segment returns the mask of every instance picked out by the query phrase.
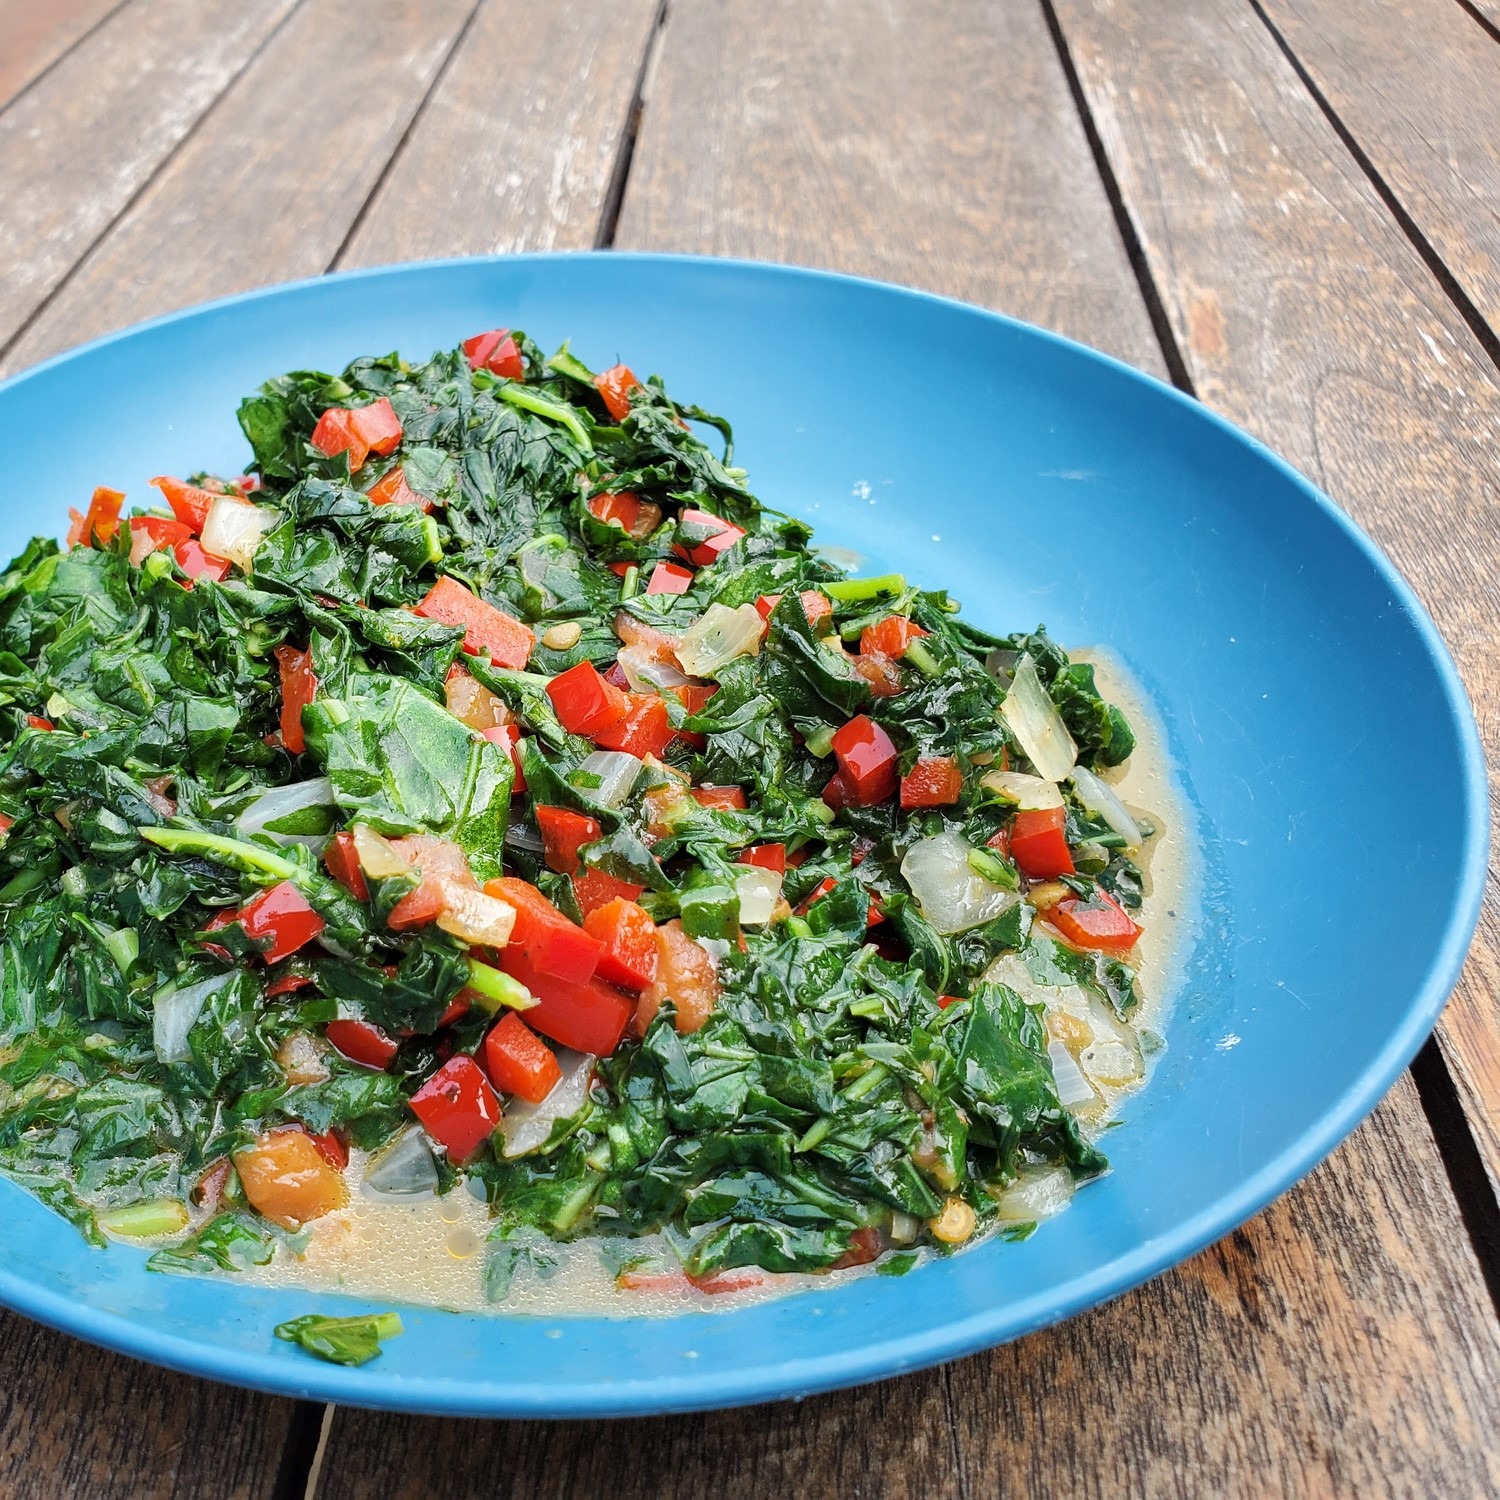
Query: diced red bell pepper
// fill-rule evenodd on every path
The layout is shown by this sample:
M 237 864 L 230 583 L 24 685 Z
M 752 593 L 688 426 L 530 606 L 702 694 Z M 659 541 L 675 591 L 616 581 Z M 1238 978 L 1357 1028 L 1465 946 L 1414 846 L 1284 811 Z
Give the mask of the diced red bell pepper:
M 625 532 L 631 533 L 640 515 L 642 503 L 638 496 L 629 492 L 600 492 L 590 497 L 586 507 L 597 519 L 606 524 L 616 521 Z
M 368 1021 L 350 1019 L 327 1022 L 324 1034 L 329 1043 L 345 1057 L 356 1064 L 376 1070 L 385 1070 L 398 1052 L 398 1043 L 381 1028 Z
M 642 990 L 655 978 L 657 966 L 656 926 L 648 913 L 634 901 L 617 899 L 587 914 L 584 929 L 603 944 L 597 971 L 600 978 L 626 989 Z
M 827 782 L 821 794 L 821 800 L 836 813 L 847 805 L 858 805 L 857 799 L 850 793 L 846 779 L 842 771 L 837 771 Z
M 832 877 L 826 877 L 813 888 L 795 908 L 795 914 L 800 916 L 805 915 L 816 902 L 834 889 L 836 882 Z
M 484 1050 L 485 1068 L 495 1088 L 502 1093 L 517 1095 L 531 1103 L 541 1103 L 561 1078 L 561 1069 L 554 1053 L 525 1023 L 514 1011 L 509 1011 L 486 1035 Z
M 502 1115 L 499 1099 L 478 1063 L 465 1053 L 449 1059 L 410 1099 L 411 1107 L 431 1138 L 446 1148 L 450 1159 L 460 1165 L 473 1156 L 501 1123 Z
M 299 649 L 288 644 L 276 647 L 274 654 L 280 671 L 282 699 L 280 720 L 282 743 L 289 752 L 300 755 L 306 747 L 302 723 L 302 709 L 313 702 L 319 681 L 312 669 L 311 648 Z
M 324 865 L 330 876 L 343 886 L 355 899 L 363 902 L 369 900 L 369 887 L 355 849 L 353 834 L 346 830 L 335 833 L 325 846 L 322 857 Z
M 7 814 L 0 813 L 0 837 L 4 837 L 14 825 L 15 819 Z
M 471 1002 L 467 989 L 456 994 L 438 1020 L 435 1031 L 455 1024 L 466 1016 L 471 1008 Z
M 415 609 L 416 614 L 465 630 L 463 649 L 470 655 L 487 654 L 495 665 L 515 669 L 524 668 L 535 642 L 534 633 L 522 622 L 478 597 L 458 581 L 445 576 L 439 579 Z
M 257 895 L 239 911 L 237 919 L 248 937 L 259 944 L 262 957 L 268 965 L 287 957 L 321 934 L 326 924 L 291 880 L 284 880 Z
M 1075 872 L 1075 868 L 1065 835 L 1066 813 L 1062 807 L 1018 811 L 1010 832 L 1010 853 L 1016 864 L 1030 879 L 1048 879 Z
M 525 372 L 523 359 L 515 342 L 508 329 L 501 328 L 481 333 L 463 341 L 462 348 L 472 370 L 486 369 L 498 376 L 518 380 L 523 378 Z
M 28 715 L 28 724 L 32 729 L 44 732 L 55 732 L 55 725 L 50 719 L 40 715 Z
M 644 590 L 647 595 L 683 595 L 693 587 L 694 575 L 691 570 L 672 563 L 662 561 L 657 563 Z
M 310 437 L 311 445 L 331 458 L 346 452 L 351 473 L 357 471 L 371 452 L 381 455 L 394 451 L 402 438 L 402 425 L 389 400 L 383 397 L 373 403 L 359 408 L 331 408 L 321 415 Z
M 937 997 L 937 1004 L 939 1008 L 945 1010 L 951 1005 L 965 1002 L 966 997 L 960 996 L 956 996 L 944 994 Z
M 388 398 L 382 397 L 374 402 L 351 410 L 351 423 L 355 431 L 364 442 L 369 452 L 383 456 L 392 452 L 399 446 L 403 433 L 402 423 Z
M 191 537 L 189 529 L 177 520 L 150 516 L 130 518 L 131 544 L 130 561 L 138 567 L 150 553 L 164 547 L 172 548 Z
M 695 684 L 689 683 L 668 688 L 664 691 L 672 693 L 681 703 L 689 716 L 699 713 L 718 690 L 718 684 Z
M 585 919 L 594 911 L 617 899 L 632 901 L 642 893 L 644 887 L 615 877 L 602 870 L 586 867 L 571 877 L 574 894 Z
M 374 505 L 401 504 L 419 505 L 426 513 L 434 510 L 433 502 L 411 488 L 407 482 L 402 464 L 397 462 L 366 491 L 366 496 Z
M 1044 915 L 1069 943 L 1082 948 L 1117 954 L 1126 952 L 1134 946 L 1143 930 L 1119 904 L 1104 890 L 1095 887 L 1087 899 L 1068 897 L 1049 908 Z
M 601 837 L 602 829 L 597 819 L 572 810 L 553 806 L 537 805 L 534 812 L 543 843 L 548 867 L 562 874 L 574 874 L 580 864 L 579 849 L 596 841 Z
M 620 561 L 616 561 L 608 564 L 609 569 L 617 576 L 623 579 L 636 564 L 630 562 Z
M 897 749 L 884 729 L 865 715 L 858 715 L 843 725 L 832 737 L 832 747 L 839 765 L 845 800 L 864 807 L 878 803 L 896 793 L 899 782 Z
M 95 487 L 86 514 L 81 515 L 75 510 L 69 510 L 75 521 L 67 536 L 70 545 L 91 544 L 95 538 L 103 545 L 107 545 L 118 531 L 120 511 L 125 497 L 123 493 L 106 487 Z
M 963 784 L 962 772 L 955 757 L 942 756 L 919 759 L 908 774 L 900 779 L 900 805 L 903 809 L 954 805 L 961 796 Z
M 650 756 L 661 757 L 676 735 L 670 723 L 665 702 L 658 695 L 629 692 L 627 696 L 628 704 L 624 717 L 616 723 L 596 731 L 592 737 L 601 748 L 627 752 L 639 758 Z
M 222 581 L 230 571 L 231 563 L 227 560 L 211 556 L 205 552 L 196 537 L 190 537 L 174 547 L 174 554 L 178 564 L 191 580 L 206 576 L 215 581 Z
M 703 808 L 719 811 L 737 810 L 746 808 L 748 804 L 744 789 L 738 786 L 697 786 L 689 789 L 690 794 Z
M 591 738 L 624 720 L 629 705 L 624 692 L 604 679 L 590 660 L 584 660 L 550 680 L 545 689 L 560 722 L 570 732 Z
M 679 524 L 709 533 L 703 540 L 690 544 L 675 544 L 673 550 L 677 556 L 702 566 L 709 566 L 746 534 L 743 529 L 713 514 L 694 508 L 686 508 L 680 513 Z
M 742 851 L 737 859 L 738 863 L 757 866 L 778 873 L 784 873 L 787 867 L 787 855 L 785 843 L 768 843 L 749 847 Z
M 527 789 L 519 747 L 522 737 L 516 724 L 495 725 L 482 731 L 484 738 L 503 748 L 510 757 L 514 770 L 513 793 L 524 793 Z
M 168 476 L 158 476 L 150 480 L 150 484 L 159 489 L 178 521 L 194 533 L 201 532 L 212 504 L 220 497 L 218 493 Z
M 310 974 L 289 973 L 266 985 L 265 996 L 269 999 L 296 992 L 314 985 L 316 981 Z
M 486 893 L 502 899 L 516 910 L 516 920 L 507 949 L 502 950 L 502 967 L 506 967 L 505 955 L 515 955 L 538 973 L 569 982 L 584 983 L 594 975 L 602 947 L 600 942 L 564 915 L 533 886 L 515 877 L 500 877 L 485 884 Z
M 877 655 L 893 658 L 901 657 L 912 639 L 925 636 L 928 632 L 905 617 L 898 615 L 890 615 L 862 629 L 859 646 L 860 653 L 866 655 Z
M 608 411 L 617 423 L 628 417 L 630 409 L 630 392 L 641 384 L 630 369 L 621 363 L 595 376 L 594 383 L 600 394 Z
M 808 622 L 816 631 L 824 619 L 831 619 L 833 612 L 832 601 L 820 590 L 804 590 L 799 595 Z M 760 595 L 756 601 L 756 608 L 762 618 L 767 620 L 782 597 L 782 594 Z
M 501 952 L 501 968 L 524 985 L 541 1002 L 526 1011 L 527 1024 L 562 1045 L 601 1056 L 609 1055 L 618 1046 L 635 1009 L 628 998 L 596 976 L 585 981 L 567 980 L 540 970 L 532 959 L 513 943 Z
M 347 1167 L 349 1160 L 348 1145 L 336 1129 L 330 1128 L 327 1132 L 319 1133 L 307 1132 L 314 1146 L 329 1165 L 340 1171 Z
M 393 840 L 393 846 L 415 866 L 421 877 L 418 885 L 399 900 L 386 919 L 391 930 L 409 930 L 428 925 L 444 912 L 447 906 L 446 886 L 450 881 L 474 889 L 475 882 L 463 849 L 451 840 L 429 835 L 412 835 Z

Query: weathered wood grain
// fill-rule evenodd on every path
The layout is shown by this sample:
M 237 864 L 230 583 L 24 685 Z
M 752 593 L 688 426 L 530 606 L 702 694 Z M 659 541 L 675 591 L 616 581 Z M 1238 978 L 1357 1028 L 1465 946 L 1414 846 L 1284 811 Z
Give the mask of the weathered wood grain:
M 389 1497 L 611 1497 L 615 1500 L 694 1500 L 700 1496 L 911 1496 L 931 1500 L 999 1495 L 1075 1496 L 1484 1495 L 1500 1488 L 1500 1451 L 1491 1439 L 1500 1344 L 1429 1138 L 1400 1142 L 1407 1118 L 1421 1118 L 1406 1079 L 1377 1117 L 1307 1182 L 1229 1239 L 1152 1285 L 1066 1325 L 947 1368 L 852 1392 L 751 1410 L 618 1423 L 470 1424 L 339 1410 L 334 1422 L 318 1500 L 346 1500 L 376 1492 Z
M 617 245 L 792 261 L 919 285 L 1029 318 L 1161 374 L 1161 358 L 1040 12 L 1031 0 L 958 6 L 886 0 L 855 8 L 836 0 L 742 6 L 720 0 L 674 0 L 667 18 L 616 238 Z
M 0 1310 L 0 1494 L 11 1500 L 53 1500 L 60 1496 L 87 1495 L 97 1500 L 151 1500 L 155 1497 L 209 1497 L 238 1500 L 273 1495 L 295 1408 L 294 1402 L 251 1394 L 159 1369 L 89 1346 Z
M 0 116 L 0 348 L 6 344 L 186 135 L 297 0 L 160 0 L 123 7 Z
M 1500 0 L 1465 0 L 1466 7 L 1472 12 L 1495 28 L 1500 30 Z
M 206 116 L 200 127 L 88 255 L 41 315 L 0 361 L 0 370 L 18 369 L 97 334 L 208 298 L 327 270 L 470 14 L 477 0 L 307 0 Z M 330 67 L 329 43 L 336 37 L 337 67 Z
M 542 6 L 521 0 L 491 1 L 480 12 L 461 50 L 396 160 L 340 261 L 341 266 L 371 265 L 409 259 L 530 250 L 591 248 L 627 128 L 634 88 L 657 15 L 657 0 L 565 0 Z
M 0 98 L 1 109 L 123 0 L 0 0 Z
M 1290 458 L 1350 511 L 1389 553 L 1432 611 L 1465 676 L 1490 757 L 1500 752 L 1500 394 L 1494 367 L 1254 13 L 1238 0 L 1056 0 L 1084 88 L 1199 395 Z M 1493 1178 L 1500 1182 L 1500 897 L 1492 878 L 1473 952 L 1439 1034 Z

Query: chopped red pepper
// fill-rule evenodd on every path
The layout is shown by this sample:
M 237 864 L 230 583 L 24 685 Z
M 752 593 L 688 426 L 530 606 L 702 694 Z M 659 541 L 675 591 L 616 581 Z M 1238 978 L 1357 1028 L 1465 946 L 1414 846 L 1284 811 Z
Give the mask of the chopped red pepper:
M 470 655 L 488 655 L 495 665 L 515 669 L 524 669 L 535 641 L 534 633 L 522 622 L 478 597 L 462 584 L 447 576 L 441 577 L 415 609 L 416 614 L 465 630 L 463 649 Z
M 502 1093 L 517 1095 L 531 1103 L 541 1103 L 561 1078 L 561 1069 L 553 1052 L 524 1022 L 515 1012 L 511 1010 L 488 1033 L 485 1040 L 484 1054 L 486 1070 L 496 1089 Z
M 1022 871 L 1031 879 L 1047 879 L 1074 872 L 1075 868 L 1065 835 L 1066 813 L 1063 807 L 1020 811 L 1016 814 L 1010 835 L 1010 855 Z
M 513 793 L 523 793 L 527 790 L 519 746 L 522 739 L 518 726 L 514 724 L 492 726 L 482 731 L 484 738 L 503 748 L 510 757 L 514 770 Z
M 129 523 L 131 535 L 130 561 L 138 567 L 150 553 L 165 547 L 172 548 L 191 537 L 189 529 L 179 521 L 160 517 L 132 517 Z
M 363 902 L 369 900 L 369 887 L 355 849 L 353 834 L 346 830 L 335 833 L 325 846 L 322 858 L 329 875 L 343 886 L 355 899 Z
M 49 719 L 42 715 L 28 715 L 28 724 L 32 729 L 44 732 L 55 732 L 55 724 Z
M 640 515 L 642 503 L 638 496 L 629 492 L 600 492 L 590 497 L 586 507 L 597 519 L 606 524 L 617 522 L 626 533 L 632 532 Z
M 341 1171 L 349 1164 L 349 1152 L 347 1144 L 335 1129 L 331 1129 L 320 1134 L 307 1131 L 314 1146 L 329 1165 Z
M 306 747 L 302 724 L 302 709 L 313 702 L 319 680 L 312 670 L 311 648 L 299 649 L 288 644 L 276 647 L 274 654 L 280 671 L 282 702 L 280 719 L 282 743 L 292 754 L 301 754 Z
M 835 888 L 836 882 L 833 878 L 827 877 L 820 881 L 795 908 L 795 914 L 800 916 L 805 915 L 816 902 Z
M 523 359 L 515 342 L 508 329 L 501 328 L 482 333 L 463 341 L 462 347 L 472 370 L 486 369 L 498 376 L 518 380 L 523 378 L 525 372 Z
M 264 961 L 269 964 L 287 957 L 321 934 L 326 924 L 291 880 L 284 880 L 257 895 L 239 911 L 237 919 L 248 937 L 258 943 Z
M 351 473 L 358 470 L 371 452 L 382 456 L 395 450 L 402 438 L 402 425 L 389 400 L 383 397 L 368 405 L 357 408 L 331 408 L 321 415 L 311 435 L 310 444 L 331 458 L 346 452 Z
M 542 972 L 528 955 L 513 943 L 501 952 L 501 968 L 522 983 L 541 1002 L 526 1011 L 528 1025 L 564 1046 L 604 1057 L 616 1050 L 635 1009 L 628 998 L 596 976 L 584 981 L 567 980 Z
M 502 1113 L 499 1101 L 489 1081 L 473 1058 L 464 1053 L 449 1059 L 411 1098 L 410 1105 L 429 1135 L 446 1149 L 451 1159 L 460 1164 L 472 1157 L 501 1123 Z
M 937 1004 L 939 1008 L 944 1010 L 953 1005 L 965 1002 L 966 997 L 943 994 L 937 997 Z
M 843 795 L 846 801 L 863 806 L 878 804 L 896 792 L 899 780 L 897 769 L 898 756 L 894 744 L 884 729 L 865 715 L 858 715 L 842 726 L 832 737 L 832 746 L 840 768 Z
M 958 801 L 962 793 L 963 779 L 957 758 L 944 756 L 919 759 L 908 774 L 900 779 L 900 805 L 903 809 L 952 805 Z
M 158 476 L 150 480 L 150 484 L 160 490 L 177 520 L 192 532 L 201 532 L 211 506 L 221 496 L 213 491 L 167 476 Z
M 174 549 L 174 554 L 179 565 L 190 579 L 207 577 L 215 581 L 222 581 L 230 571 L 231 564 L 228 560 L 210 556 L 204 550 L 196 537 L 191 537 L 179 543 Z
M 905 617 L 898 615 L 890 615 L 873 624 L 865 627 L 861 633 L 859 648 L 861 654 L 883 656 L 896 659 L 902 655 L 912 639 L 925 636 L 928 632 Z
M 433 502 L 411 488 L 406 479 L 403 467 L 398 461 L 366 492 L 366 496 L 374 505 L 401 504 L 419 505 L 426 513 L 434 510 Z
M 593 733 L 594 742 L 604 749 L 627 752 L 639 758 L 650 756 L 661 757 L 676 735 L 670 723 L 665 702 L 657 695 L 629 692 L 625 716 L 614 724 Z
M 707 952 L 683 930 L 681 921 L 673 920 L 657 926 L 658 967 L 655 978 L 643 992 L 636 1011 L 636 1029 L 642 1035 L 649 1027 L 663 1002 L 669 998 L 675 1006 L 675 1028 L 681 1034 L 694 1033 L 705 1023 L 717 1003 L 720 991 L 717 971 Z
M 820 799 L 835 812 L 842 810 L 846 805 L 858 805 L 856 800 L 850 792 L 844 774 L 840 771 L 834 774 L 825 785 Z
M 718 689 L 718 684 L 694 684 L 688 683 L 664 689 L 678 698 L 689 716 L 699 714 Z
M 533 885 L 514 877 L 500 877 L 485 884 L 486 892 L 507 902 L 517 911 L 509 944 L 502 954 L 502 967 L 507 967 L 506 955 L 513 955 L 539 973 L 564 981 L 582 983 L 593 977 L 603 945 L 562 913 Z
M 391 930 L 407 930 L 428 925 L 447 909 L 447 888 L 449 882 L 474 889 L 475 882 L 463 849 L 451 840 L 429 835 L 412 835 L 393 840 L 393 847 L 415 866 L 420 876 L 419 884 L 399 900 L 386 919 Z
M 749 847 L 742 851 L 737 859 L 738 863 L 757 866 L 778 873 L 784 873 L 787 867 L 787 855 L 785 843 L 769 843 Z
M 629 706 L 625 693 L 604 679 L 590 660 L 584 660 L 550 680 L 546 691 L 560 722 L 569 732 L 585 736 L 593 736 L 619 723 L 626 715 Z
M 642 893 L 644 887 L 615 877 L 602 870 L 594 868 L 586 868 L 573 876 L 572 883 L 575 896 L 586 920 L 591 913 L 617 899 L 632 901 Z
M 690 795 L 704 808 L 717 811 L 737 810 L 746 808 L 748 804 L 744 790 L 738 786 L 697 786 L 689 789 Z
M 850 660 L 854 668 L 869 686 L 872 694 L 877 697 L 889 697 L 900 693 L 902 689 L 901 670 L 896 660 L 877 654 L 853 656 Z
M 594 383 L 600 394 L 608 411 L 617 423 L 628 417 L 630 409 L 630 392 L 641 384 L 630 369 L 621 363 L 595 376 Z
M 602 833 L 601 824 L 594 818 L 566 808 L 538 805 L 534 810 L 539 831 L 543 841 L 547 866 L 561 874 L 573 874 L 580 868 L 579 848 L 598 840 Z
M 460 991 L 451 1001 L 437 1021 L 435 1031 L 455 1024 L 467 1015 L 471 1007 L 471 1001 L 466 989 Z
M 663 561 L 657 563 L 648 582 L 645 593 L 649 595 L 683 595 L 693 587 L 694 575 L 691 570 L 672 563 Z
M 311 975 L 293 973 L 282 976 L 266 986 L 265 995 L 268 999 L 295 992 L 313 986 L 315 981 Z
M 325 1036 L 329 1043 L 345 1057 L 356 1064 L 376 1070 L 384 1070 L 396 1055 L 399 1044 L 381 1028 L 370 1022 L 352 1019 L 329 1021 L 325 1028 Z
M 658 960 L 655 923 L 645 910 L 632 900 L 615 899 L 585 916 L 584 929 L 603 944 L 597 971 L 602 979 L 626 989 L 642 990 L 655 978 Z
M 86 515 L 81 515 L 75 510 L 69 509 L 74 522 L 67 537 L 70 545 L 91 544 L 96 538 L 101 545 L 108 545 L 118 530 L 120 509 L 126 496 L 121 492 L 103 487 L 95 487 Z
M 1124 953 L 1134 946 L 1143 930 L 1108 893 L 1096 887 L 1086 899 L 1068 897 L 1049 908 L 1043 915 L 1074 946 L 1111 953 Z
M 743 529 L 710 513 L 693 508 L 686 508 L 680 513 L 679 524 L 708 534 L 697 542 L 675 544 L 673 550 L 677 556 L 702 566 L 709 566 L 746 534 Z

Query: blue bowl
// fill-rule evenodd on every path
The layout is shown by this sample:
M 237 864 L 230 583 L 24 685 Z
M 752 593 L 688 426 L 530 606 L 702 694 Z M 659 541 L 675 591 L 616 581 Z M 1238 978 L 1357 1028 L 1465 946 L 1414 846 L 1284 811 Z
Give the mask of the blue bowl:
M 0 385 L 0 549 L 61 528 L 66 509 L 103 482 L 146 502 L 150 475 L 206 468 L 238 473 L 247 451 L 233 418 L 238 399 L 270 374 L 396 348 L 417 357 L 497 322 L 523 327 L 549 347 L 570 335 L 585 358 L 663 373 L 673 391 L 731 415 L 757 493 L 882 567 L 952 590 L 978 624 L 1010 630 L 1045 622 L 1063 642 L 1109 644 L 1154 700 L 1206 855 L 1203 911 L 1161 1063 L 1108 1142 L 1115 1170 L 1024 1244 L 990 1243 L 901 1279 L 870 1278 L 730 1313 L 627 1319 L 462 1316 L 415 1309 L 377 1364 L 356 1371 L 321 1365 L 271 1336 L 274 1323 L 303 1311 L 351 1312 L 351 1299 L 149 1274 L 132 1248 L 99 1252 L 19 1189 L 0 1181 L 0 1302 L 77 1335 L 175 1368 L 279 1392 L 424 1412 L 508 1416 L 640 1414 L 774 1399 L 889 1376 L 1013 1338 L 1121 1293 L 1221 1236 L 1313 1168 L 1373 1107 L 1426 1037 L 1453 985 L 1476 920 L 1487 857 L 1486 793 L 1479 740 L 1460 682 L 1431 622 L 1387 560 L 1322 494 L 1264 448 L 1184 396 L 1097 353 L 984 311 L 895 288 L 767 265 L 607 254 L 474 260 L 353 273 L 234 298 L 107 338 Z M 1393 756 L 1423 775 L 1422 834 L 1402 845 L 1400 934 L 1392 941 L 1386 811 Z

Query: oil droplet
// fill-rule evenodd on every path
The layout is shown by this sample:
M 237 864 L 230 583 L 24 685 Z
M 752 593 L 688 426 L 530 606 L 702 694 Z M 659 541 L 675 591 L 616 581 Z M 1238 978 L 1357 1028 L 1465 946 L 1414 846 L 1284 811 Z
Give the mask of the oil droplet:
M 450 1256 L 459 1260 L 469 1259 L 477 1253 L 481 1243 L 478 1235 L 471 1227 L 459 1225 L 450 1232 L 446 1240 L 446 1248 Z
M 437 1212 L 441 1221 L 448 1224 L 458 1223 L 463 1216 L 464 1210 L 460 1202 L 451 1194 L 439 1200 Z

